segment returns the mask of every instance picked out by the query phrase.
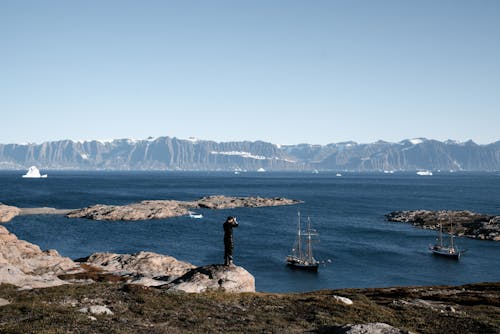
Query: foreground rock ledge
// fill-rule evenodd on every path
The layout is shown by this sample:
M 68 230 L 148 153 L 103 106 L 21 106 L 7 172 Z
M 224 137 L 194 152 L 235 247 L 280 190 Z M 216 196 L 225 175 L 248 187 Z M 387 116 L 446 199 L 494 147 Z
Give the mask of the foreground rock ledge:
M 38 246 L 19 239 L 4 227 L 0 225 L 0 284 L 7 283 L 25 289 L 42 288 L 66 284 L 70 282 L 84 282 L 89 283 L 100 281 L 122 282 L 146 286 L 158 286 L 163 289 L 196 293 L 210 291 L 237 292 L 255 292 L 255 278 L 242 267 L 234 266 L 213 265 L 198 267 L 186 262 L 180 261 L 172 257 L 151 252 L 141 252 L 134 254 L 95 253 L 86 258 L 75 261 L 61 256 L 54 250 L 42 251 Z
M 180 277 L 196 267 L 188 262 L 180 261 L 173 257 L 152 252 L 146 252 L 142 251 L 134 254 L 96 253 L 86 258 L 77 260 L 84 263 L 91 270 L 96 270 L 122 278 L 121 280 L 132 284 L 136 284 L 146 286 L 160 286 L 172 281 Z M 79 275 L 85 277 L 85 273 Z
M 174 217 L 188 215 L 190 210 L 203 208 L 214 209 L 231 209 L 241 207 L 260 207 L 290 205 L 301 203 L 300 201 L 291 199 L 283 198 L 241 197 L 229 197 L 219 195 L 204 197 L 196 201 L 156 200 L 149 200 L 122 206 L 118 206 L 104 205 L 100 204 L 81 209 L 70 211 L 66 216 L 70 218 L 84 218 L 96 220 L 138 220 L 161 219 Z
M 66 284 L 66 282 L 58 278 L 58 275 L 72 271 L 79 270 L 78 265 L 68 258 L 60 256 L 57 251 L 53 250 L 42 251 L 38 246 L 19 239 L 4 227 L 0 225 L 0 283 L 9 283 L 25 289 L 48 287 Z
M 387 220 L 393 222 L 399 222 L 410 223 L 417 227 L 427 229 L 438 230 L 441 223 L 444 232 L 451 233 L 458 236 L 463 236 L 476 239 L 500 241 L 500 216 L 496 216 L 476 213 L 468 211 L 449 211 L 409 210 L 407 211 L 395 211 L 385 215 Z
M 181 277 L 167 284 L 160 287 L 172 291 L 181 291 L 189 293 L 200 293 L 210 291 L 237 292 L 255 292 L 255 277 L 242 267 L 233 265 L 229 266 L 221 265 L 207 265 L 209 266 L 199 267 L 192 270 Z

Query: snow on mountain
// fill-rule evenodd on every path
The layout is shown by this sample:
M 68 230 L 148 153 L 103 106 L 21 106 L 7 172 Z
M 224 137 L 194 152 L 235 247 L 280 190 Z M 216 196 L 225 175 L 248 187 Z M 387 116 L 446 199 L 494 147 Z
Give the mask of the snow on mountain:
M 263 160 L 270 159 L 264 156 L 254 155 L 252 153 L 248 152 L 243 152 L 233 151 L 223 152 L 211 151 L 210 154 L 219 155 L 238 156 L 240 156 L 244 158 L 247 158 L 259 160 Z

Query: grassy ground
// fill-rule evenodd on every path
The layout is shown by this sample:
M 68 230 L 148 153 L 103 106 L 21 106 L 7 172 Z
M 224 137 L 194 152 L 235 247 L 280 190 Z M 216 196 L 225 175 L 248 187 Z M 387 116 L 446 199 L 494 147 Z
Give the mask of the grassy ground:
M 0 333 L 221 333 L 299 333 L 303 332 L 322 333 L 335 333 L 338 325 L 350 323 L 384 322 L 399 328 L 419 333 L 500 333 L 500 283 L 487 283 L 453 287 L 433 287 L 327 290 L 308 293 L 292 294 L 249 293 L 243 294 L 230 294 L 215 292 L 200 294 L 170 293 L 163 290 L 125 284 L 121 282 L 99 282 L 87 285 L 69 285 L 43 289 L 20 291 L 9 285 L 0 285 L 0 297 L 9 300 L 12 304 L 0 307 Z M 106 305 L 114 315 L 94 315 L 94 320 L 87 314 L 79 312 L 80 308 L 92 305 Z M 354 305 L 346 305 L 333 299 L 335 294 L 353 299 Z M 418 300 L 424 300 L 425 307 L 418 304 Z

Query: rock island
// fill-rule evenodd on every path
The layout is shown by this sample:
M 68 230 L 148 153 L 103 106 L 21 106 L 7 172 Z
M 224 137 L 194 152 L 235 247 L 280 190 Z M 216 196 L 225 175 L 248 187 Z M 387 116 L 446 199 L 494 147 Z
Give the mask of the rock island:
M 449 211 L 409 210 L 407 211 L 395 211 L 385 215 L 387 220 L 393 222 L 399 222 L 410 223 L 419 228 L 430 229 L 434 230 L 438 229 L 441 223 L 444 231 L 459 236 L 463 236 L 476 239 L 500 241 L 500 216 L 496 216 L 476 213 L 468 211 Z
M 220 195 L 216 195 L 202 198 L 196 201 L 158 200 L 148 200 L 121 206 L 104 205 L 100 204 L 81 209 L 71 211 L 67 213 L 67 217 L 72 218 L 86 218 L 96 220 L 138 220 L 161 219 L 187 215 L 191 210 L 203 208 L 212 209 L 231 209 L 241 207 L 260 207 L 290 205 L 301 203 L 300 201 L 291 199 L 277 197 L 275 198 L 249 197 L 229 197 Z

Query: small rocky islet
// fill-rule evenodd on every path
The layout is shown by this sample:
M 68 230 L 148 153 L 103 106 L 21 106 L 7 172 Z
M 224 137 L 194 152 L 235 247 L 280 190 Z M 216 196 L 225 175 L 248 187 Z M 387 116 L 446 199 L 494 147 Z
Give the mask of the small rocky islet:
M 438 230 L 441 224 L 444 232 L 451 233 L 457 236 L 462 236 L 474 239 L 500 241 L 500 216 L 476 213 L 464 210 L 440 210 L 436 211 L 426 210 L 408 210 L 404 211 L 394 211 L 385 215 L 386 221 L 395 222 L 409 223 L 417 227 L 427 229 Z

